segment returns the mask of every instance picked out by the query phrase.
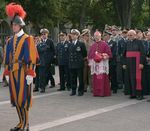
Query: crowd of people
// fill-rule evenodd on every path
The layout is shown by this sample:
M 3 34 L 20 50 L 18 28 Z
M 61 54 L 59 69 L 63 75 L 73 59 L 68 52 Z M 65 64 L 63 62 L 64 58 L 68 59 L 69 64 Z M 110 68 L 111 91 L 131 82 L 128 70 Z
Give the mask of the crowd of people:
M 49 33 L 48 29 L 44 28 L 40 30 L 40 35 L 34 36 L 34 40 L 37 50 L 39 56 L 39 60 L 37 61 L 35 70 L 36 74 L 34 81 L 35 86 L 33 92 L 39 91 L 44 94 L 46 86 L 47 87 L 51 88 L 55 87 L 55 80 L 53 75 L 55 74 L 55 65 L 58 65 L 59 69 L 60 88 L 59 87 L 58 91 L 64 91 L 66 88 L 69 92 L 71 89 L 71 96 L 78 94 L 80 97 L 87 91 L 88 87 L 92 93 L 93 91 L 93 96 L 111 96 L 111 89 L 113 93 L 117 93 L 118 89 L 123 89 L 125 95 L 130 95 L 130 99 L 131 98 L 143 99 L 143 95 L 149 95 L 150 91 L 149 73 L 150 71 L 150 31 L 143 32 L 140 30 L 121 30 L 114 26 L 110 26 L 105 28 L 103 32 L 96 30 L 92 37 L 90 29 L 83 29 L 80 35 L 79 29 L 72 29 L 68 35 L 65 31 L 61 31 L 58 35 L 59 40 L 57 44 L 54 44 L 53 40 L 49 38 Z M 3 56 L 2 49 L 1 47 L 0 60 L 1 65 Z M 3 81 L 7 84 L 6 78 L 4 77 Z
M 113 93 L 117 93 L 118 89 L 124 89 L 124 94 L 134 98 L 140 95 L 140 99 L 142 99 L 144 95 L 149 95 L 150 91 L 149 73 L 150 71 L 150 48 L 149 44 L 150 38 L 150 31 L 143 32 L 140 30 L 119 30 L 116 26 L 112 26 L 106 29 L 102 32 L 96 30 L 92 37 L 90 29 L 83 29 L 81 35 L 79 30 L 73 28 L 70 33 L 67 34 L 65 31 L 61 31 L 58 35 L 59 40 L 57 44 L 54 44 L 53 40 L 49 38 L 49 33 L 48 29 L 44 28 L 40 30 L 40 35 L 34 37 L 34 41 L 36 45 L 39 57 L 39 59 L 36 64 L 35 73 L 36 71 L 36 76 L 34 79 L 35 88 L 34 88 L 33 92 L 39 91 L 42 93 L 44 93 L 47 86 L 51 88 L 55 87 L 55 82 L 54 75 L 55 70 L 54 66 L 58 65 L 59 69 L 60 87 L 57 91 L 62 91 L 66 89 L 69 91 L 71 90 L 71 96 L 77 94 L 81 96 L 86 92 L 88 88 L 92 91 L 94 96 L 97 96 L 96 94 L 100 94 L 98 96 L 104 96 L 111 95 L 111 89 Z M 130 57 L 126 55 L 130 52 L 132 53 L 139 52 L 140 56 L 139 55 L 140 64 L 139 62 L 140 74 L 137 70 L 137 65 L 136 57 Z M 2 60 L 3 54 L 1 48 L 0 58 L 0 62 L 2 65 Z M 140 90 L 135 88 L 140 85 Z M 4 76 L 4 80 L 7 86 L 7 82 Z M 106 89 L 109 93 L 105 94 Z M 49 86 L 49 80 L 51 84 Z M 98 89 L 102 87 L 102 89 Z
M 44 28 L 40 30 L 40 36 L 35 36 L 35 41 L 37 48 L 39 56 L 39 61 L 37 62 L 36 71 L 35 86 L 34 91 L 39 91 L 44 94 L 46 86 L 49 85 L 49 79 L 51 83 L 50 89 L 51 88 L 55 87 L 55 81 L 53 76 L 54 70 L 54 65 L 58 65 L 59 69 L 60 87 L 57 91 L 64 91 L 66 88 L 69 92 L 71 89 L 71 96 L 78 94 L 78 96 L 82 96 L 87 91 L 88 87 L 93 94 L 93 96 L 111 96 L 111 89 L 113 93 L 117 93 L 118 89 L 123 89 L 125 95 L 130 95 L 130 98 L 136 98 L 139 100 L 143 99 L 143 95 L 148 95 L 150 92 L 150 84 L 148 78 L 149 78 L 150 58 L 149 51 L 150 31 L 144 32 L 140 30 L 120 30 L 116 26 L 112 26 L 106 29 L 102 32 L 96 30 L 92 37 L 90 29 L 85 29 L 80 32 L 78 29 L 72 29 L 68 34 L 64 31 L 62 31 L 58 34 L 59 40 L 57 44 L 54 44 L 52 40 L 48 37 L 49 33 L 48 29 Z

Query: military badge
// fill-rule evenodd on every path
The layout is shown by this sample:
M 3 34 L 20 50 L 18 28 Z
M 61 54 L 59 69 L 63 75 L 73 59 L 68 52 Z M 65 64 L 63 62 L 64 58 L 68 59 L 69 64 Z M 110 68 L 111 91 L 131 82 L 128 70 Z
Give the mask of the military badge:
M 68 48 L 68 45 L 66 43 L 64 47 L 67 48 Z
M 78 47 L 77 46 L 76 51 L 81 51 L 81 49 L 82 48 Z

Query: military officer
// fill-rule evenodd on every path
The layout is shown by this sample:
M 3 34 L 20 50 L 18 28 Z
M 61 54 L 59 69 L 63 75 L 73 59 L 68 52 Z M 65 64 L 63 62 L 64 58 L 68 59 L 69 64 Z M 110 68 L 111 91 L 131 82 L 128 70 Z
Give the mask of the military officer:
M 39 88 L 42 90 L 39 92 L 44 93 L 45 92 L 46 80 L 46 65 L 45 52 L 47 49 L 47 44 L 46 46 L 45 42 L 41 42 L 37 45 L 37 49 L 39 54 L 39 59 L 40 57 L 39 62 Z
M 107 42 L 111 49 L 112 54 L 112 58 L 110 58 L 109 65 L 109 72 L 111 73 L 109 73 L 111 84 L 111 88 L 113 92 L 113 93 L 117 93 L 118 86 L 117 81 L 117 63 L 116 59 L 117 55 L 116 57 L 117 45 L 117 43 L 115 41 L 111 40 L 111 36 L 112 34 L 110 32 L 106 31 L 104 31 L 104 40 Z
M 60 89 L 57 90 L 59 91 L 61 91 L 65 90 L 65 89 L 67 85 L 67 89 L 70 90 L 70 86 L 69 73 L 69 66 L 68 68 L 69 60 L 69 49 L 70 43 L 66 40 L 67 34 L 66 32 L 60 32 L 59 37 L 60 42 L 57 44 L 56 49 L 56 55 L 58 63 L 59 69 L 60 85 Z
M 86 59 L 87 55 L 87 53 L 86 48 L 84 43 L 79 41 L 78 38 L 80 36 L 80 32 L 76 29 L 72 29 L 71 32 L 72 43 L 71 44 L 69 50 L 69 64 L 71 80 L 71 87 L 72 91 L 70 95 L 71 96 L 72 96 L 76 95 L 77 83 L 77 78 L 79 78 L 79 79 L 78 96 L 82 96 L 84 93 L 84 88 L 83 75 L 84 63 L 84 59 Z
M 55 51 L 54 44 L 52 40 L 48 38 L 49 32 L 49 30 L 45 28 L 44 28 L 40 30 L 41 35 L 41 39 L 44 44 L 45 42 L 46 48 L 44 55 L 45 53 L 45 58 L 46 70 L 45 68 L 46 72 L 46 85 L 48 85 L 49 80 L 51 81 L 51 85 L 50 88 L 55 87 L 55 81 L 53 77 L 51 68 L 53 63 L 54 63 L 55 55 Z
M 92 88 L 92 81 L 90 73 L 90 69 L 88 65 L 88 59 L 85 59 L 84 64 L 84 92 L 87 92 L 88 85 L 92 91 L 92 89 L 91 86 Z M 88 55 L 89 51 L 89 50 L 91 46 L 93 43 L 92 39 L 91 38 L 91 34 L 89 29 L 84 29 L 83 28 L 82 33 L 80 36 L 80 40 L 85 43 L 86 48 L 87 52 Z

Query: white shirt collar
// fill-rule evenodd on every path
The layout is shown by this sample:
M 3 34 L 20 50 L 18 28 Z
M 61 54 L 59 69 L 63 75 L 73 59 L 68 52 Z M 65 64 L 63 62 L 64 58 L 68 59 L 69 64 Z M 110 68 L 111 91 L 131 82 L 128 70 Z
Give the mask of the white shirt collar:
M 74 44 L 75 46 L 77 42 L 77 38 L 74 42 Z
M 48 39 L 43 39 L 44 42 L 48 41 L 46 40 Z
M 63 44 L 66 42 L 64 41 L 59 42 L 62 44 Z
M 14 34 L 18 37 L 19 37 L 23 35 L 24 33 L 23 29 L 22 29 L 16 34 Z
M 111 40 L 110 38 L 108 41 L 108 44 Z

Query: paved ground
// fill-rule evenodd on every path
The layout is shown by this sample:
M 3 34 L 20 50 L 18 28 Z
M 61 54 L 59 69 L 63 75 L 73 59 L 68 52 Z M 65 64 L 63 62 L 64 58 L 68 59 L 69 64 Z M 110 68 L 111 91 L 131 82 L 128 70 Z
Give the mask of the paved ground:
M 57 92 L 58 87 L 51 89 L 46 88 L 46 94 L 34 93 L 34 100 L 33 107 L 30 113 L 30 126 L 31 131 L 150 131 L 150 104 L 146 100 L 150 98 L 148 95 L 143 101 L 131 100 L 126 96 L 123 95 L 122 90 L 120 90 L 118 94 L 114 94 L 110 97 L 93 97 L 89 90 L 85 95 L 81 97 L 77 96 L 69 96 L 70 92 L 66 91 L 62 92 Z M 15 109 L 10 106 L 9 101 L 9 95 L 7 87 L 0 87 L 0 131 L 9 131 L 9 129 L 15 125 L 18 121 Z M 57 79 L 58 84 L 58 74 L 56 75 Z

